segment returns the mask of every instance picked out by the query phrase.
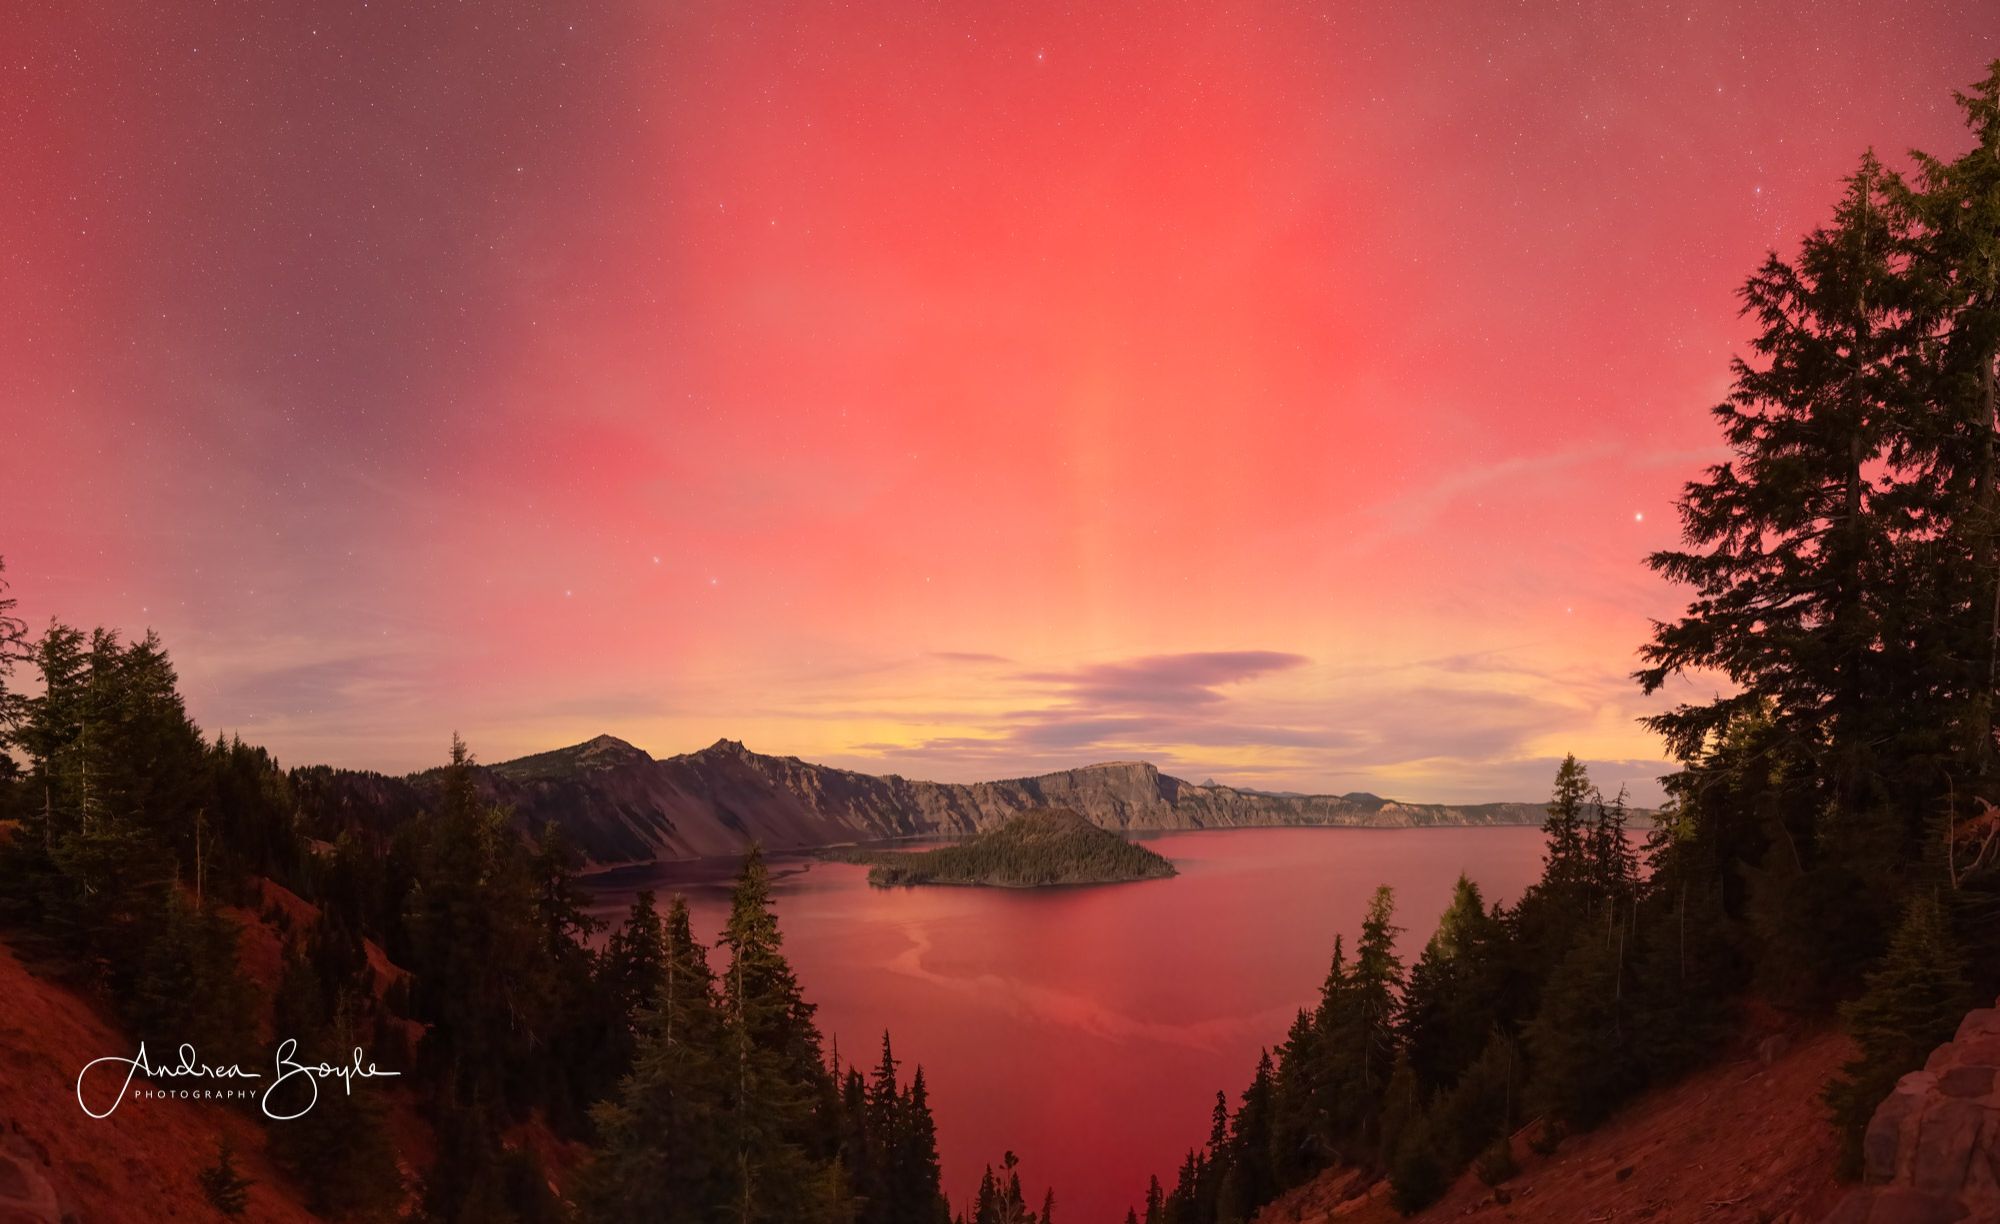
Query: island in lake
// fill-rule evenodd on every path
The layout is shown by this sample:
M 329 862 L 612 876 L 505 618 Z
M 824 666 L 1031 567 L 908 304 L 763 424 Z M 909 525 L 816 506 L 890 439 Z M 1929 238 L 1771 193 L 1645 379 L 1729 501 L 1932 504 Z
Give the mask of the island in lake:
M 1017 888 L 1114 883 L 1171 877 L 1177 873 L 1172 863 L 1160 854 L 1095 825 L 1071 810 L 1046 809 L 1027 812 L 965 841 L 924 851 L 849 851 L 839 854 L 843 860 L 869 864 L 869 883 L 878 887 L 921 884 L 976 885 Z

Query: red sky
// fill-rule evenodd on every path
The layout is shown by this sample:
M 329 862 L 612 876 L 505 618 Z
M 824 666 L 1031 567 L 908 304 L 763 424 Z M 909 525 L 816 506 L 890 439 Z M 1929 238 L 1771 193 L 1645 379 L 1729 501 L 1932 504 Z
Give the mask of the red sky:
M 763 4 L 70 6 L 13 5 L 0 26 L 0 548 L 25 612 L 165 635 L 198 718 L 307 761 L 400 770 L 435 762 L 455 727 L 489 760 L 611 731 L 663 755 L 727 737 L 853 767 L 959 780 L 1142 755 L 1188 777 L 1430 799 L 1534 797 L 1565 750 L 1650 796 L 1658 750 L 1632 721 L 1652 707 L 1625 679 L 1649 620 L 1679 606 L 1639 559 L 1673 538 L 1676 488 L 1718 452 L 1707 414 L 1743 335 L 1732 291 L 1764 251 L 1818 222 L 1861 149 L 1960 148 L 1951 95 L 2000 51 L 1991 4 L 767 5 Z

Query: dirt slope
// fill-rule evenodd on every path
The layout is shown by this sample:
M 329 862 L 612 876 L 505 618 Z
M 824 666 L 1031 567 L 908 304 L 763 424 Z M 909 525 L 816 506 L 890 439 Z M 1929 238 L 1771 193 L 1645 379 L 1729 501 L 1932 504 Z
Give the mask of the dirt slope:
M 280 1224 L 315 1220 L 265 1157 L 264 1132 L 251 1115 L 219 1104 L 172 1100 L 128 1101 L 104 1120 L 91 1119 L 77 1105 L 74 1080 L 85 1062 L 108 1055 L 132 1056 L 132 1040 L 78 993 L 31 974 L 8 943 L 0 941 L 0 1094 L 0 1157 L 5 1157 L 0 1183 L 26 1182 L 37 1192 L 45 1182 L 64 1211 L 89 1224 L 170 1220 L 213 1221 L 221 1218 L 208 1204 L 195 1180 L 199 1170 L 214 1162 L 218 1140 L 226 1134 L 234 1143 L 238 1172 L 255 1180 L 244 1219 Z
M 1443 1200 L 1411 1219 L 1429 1222 L 1449 1220 L 1599 1222 L 1816 1224 L 1839 1200 L 1843 1188 L 1834 1180 L 1835 1140 L 1817 1095 L 1852 1050 L 1844 1034 L 1822 1030 L 1788 1041 L 1768 1064 L 1754 1056 L 1736 1057 L 1639 1098 L 1595 1132 L 1569 1138 L 1549 1157 L 1530 1152 L 1525 1129 L 1515 1140 L 1521 1172 L 1503 1187 L 1510 1201 L 1499 1203 L 1494 1192 L 1467 1173 Z M 1386 1203 L 1386 1186 L 1377 1185 L 1374 1198 L 1340 1200 L 1339 1177 L 1327 1176 L 1275 1202 L 1258 1217 L 1262 1222 L 1338 1220 L 1344 1224 L 1383 1224 L 1404 1219 Z

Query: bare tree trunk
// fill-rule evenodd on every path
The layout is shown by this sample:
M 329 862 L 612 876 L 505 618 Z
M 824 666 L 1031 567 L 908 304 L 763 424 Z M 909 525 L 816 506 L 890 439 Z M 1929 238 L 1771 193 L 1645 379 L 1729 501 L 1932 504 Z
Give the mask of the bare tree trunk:
M 1679 978 L 1681 985 L 1685 987 L 1687 973 L 1686 956 L 1687 883 L 1684 871 L 1681 884 L 1678 923 L 1678 944 Z
M 2000 547 L 2000 497 L 1996 497 L 1996 484 L 2000 484 L 2000 472 L 1996 472 L 1996 430 L 2000 430 L 2000 423 L 1997 419 L 1995 361 L 2000 354 L 1989 352 L 1982 361 L 1984 457 L 1983 487 L 1984 514 L 1981 567 L 1994 587 L 1989 632 L 1989 664 L 1986 688 L 1979 706 L 1980 712 L 1979 741 L 1974 750 L 1981 761 L 1992 747 L 1993 706 L 1996 688 L 2000 688 Z

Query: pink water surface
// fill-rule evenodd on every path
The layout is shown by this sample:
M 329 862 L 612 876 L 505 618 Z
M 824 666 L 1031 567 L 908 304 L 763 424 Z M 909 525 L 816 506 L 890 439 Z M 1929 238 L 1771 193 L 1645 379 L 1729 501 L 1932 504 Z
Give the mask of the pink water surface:
M 1032 890 L 942 887 L 872 889 L 861 866 L 773 857 L 776 908 L 789 954 L 828 1038 L 838 1040 L 843 1058 L 873 1065 L 885 1026 L 906 1066 L 923 1064 L 938 1124 L 946 1185 L 956 1207 L 975 1188 L 983 1165 L 1015 1150 L 1033 1200 L 1052 1185 L 1065 1222 L 1116 1221 L 1142 1195 L 1149 1172 L 1168 1180 L 1187 1149 L 1205 1139 L 1216 1089 L 1240 1093 L 1261 1049 L 1280 1040 L 1295 1010 L 1315 997 L 1336 933 L 1353 939 L 1368 896 L 1379 883 L 1395 888 L 1405 958 L 1421 950 L 1462 871 L 1492 899 L 1512 901 L 1539 873 L 1542 836 L 1533 828 L 1444 829 L 1250 829 L 1170 834 L 1146 842 L 1178 865 L 1176 878 L 1113 886 Z M 624 872 L 600 896 L 606 910 L 622 909 L 638 886 L 689 896 L 698 938 L 712 942 L 727 910 L 727 879 L 679 864 L 641 878 Z

